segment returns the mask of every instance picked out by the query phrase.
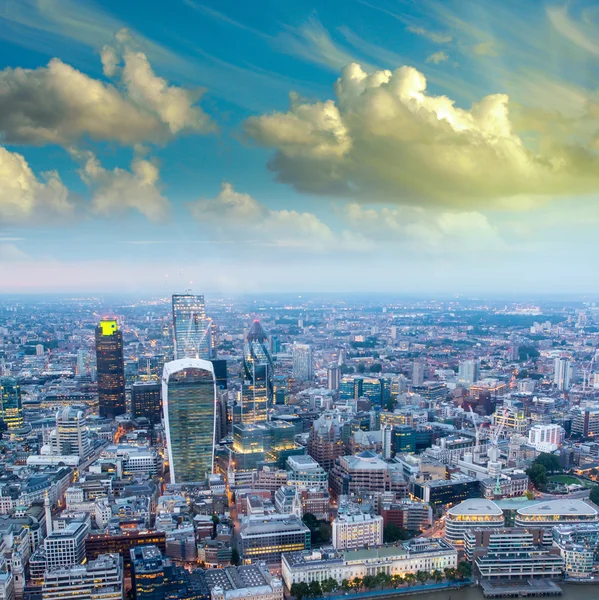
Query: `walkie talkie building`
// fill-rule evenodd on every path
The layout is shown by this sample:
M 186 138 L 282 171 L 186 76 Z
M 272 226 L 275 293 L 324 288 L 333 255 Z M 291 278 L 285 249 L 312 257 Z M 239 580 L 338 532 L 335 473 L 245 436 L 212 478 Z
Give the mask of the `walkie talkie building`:
M 171 483 L 188 483 L 201 481 L 213 472 L 216 416 L 216 384 L 213 364 L 208 360 L 185 358 L 166 363 L 164 367 L 162 383 L 164 422 L 166 432 Z

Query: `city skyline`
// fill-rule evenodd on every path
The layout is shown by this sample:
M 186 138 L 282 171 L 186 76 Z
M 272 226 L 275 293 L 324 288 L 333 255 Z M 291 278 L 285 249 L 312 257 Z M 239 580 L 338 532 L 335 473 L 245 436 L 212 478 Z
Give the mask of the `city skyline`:
M 0 6 L 0 108 L 0 268 L 5 292 L 117 293 L 165 292 L 199 286 L 203 293 L 232 294 L 272 291 L 361 291 L 364 287 L 379 291 L 413 293 L 598 293 L 599 285 L 588 276 L 598 255 L 594 238 L 599 165 L 595 142 L 597 94 L 591 83 L 597 75 L 596 21 L 589 2 L 447 2 L 350 2 L 341 13 L 335 2 L 256 4 L 251 11 L 235 2 L 176 0 L 163 12 L 159 2 L 149 3 L 143 13 L 115 1 L 2 2 Z

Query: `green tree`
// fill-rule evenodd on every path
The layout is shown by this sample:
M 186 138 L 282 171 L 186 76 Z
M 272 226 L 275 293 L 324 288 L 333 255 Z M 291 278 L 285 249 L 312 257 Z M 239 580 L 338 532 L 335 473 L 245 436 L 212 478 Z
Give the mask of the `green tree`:
M 365 371 L 365 366 L 363 363 L 359 363 L 357 369 L 358 373 L 363 374 Z
M 322 591 L 321 586 L 319 581 L 313 581 L 309 583 L 308 590 L 308 595 L 311 597 L 316 598 L 322 596 Z
M 449 581 L 452 581 L 456 579 L 456 570 L 452 568 L 447 567 L 445 568 L 444 569 L 444 574 L 445 578 Z
M 216 513 L 212 515 L 212 522 L 215 526 L 216 525 L 220 523 L 220 520 L 217 514 Z
M 535 496 L 534 497 L 534 493 L 530 490 L 526 490 L 525 495 L 528 500 L 533 500 Z
M 537 488 L 546 485 L 548 481 L 547 473 L 547 469 L 542 465 L 534 462 L 531 466 L 526 472 L 532 484 Z
M 338 582 L 333 578 L 330 577 L 321 582 L 322 593 L 331 593 L 335 591 L 338 587 Z
M 425 571 L 421 570 L 418 570 L 416 574 L 416 578 L 419 583 L 423 584 L 427 582 L 429 578 L 429 573 Z
M 391 577 L 391 583 L 394 588 L 398 588 L 403 583 L 403 579 L 400 575 L 396 574 Z
M 238 552 L 237 549 L 233 548 L 231 556 L 231 564 L 237 567 L 240 563 L 240 557 Z
M 438 570 L 434 570 L 431 575 L 433 580 L 437 583 L 440 583 L 443 579 L 444 577 L 442 572 Z
M 407 540 L 413 537 L 409 531 L 403 528 L 399 527 L 393 523 L 389 523 L 384 527 L 383 534 L 384 543 L 394 543 L 394 542 Z
M 382 365 L 379 363 L 375 363 L 371 365 L 369 369 L 371 373 L 381 373 L 382 371 Z
M 348 592 L 352 587 L 351 583 L 347 579 L 343 579 L 341 583 L 341 588 L 344 592 Z
M 331 525 L 325 521 L 320 521 L 318 527 L 319 538 L 321 543 L 330 543 L 332 534 Z
M 411 586 L 416 580 L 416 576 L 412 573 L 406 573 L 404 579 L 408 586 Z
M 307 583 L 303 582 L 298 582 L 300 583 L 295 583 L 291 585 L 290 591 L 291 595 L 295 597 L 297 600 L 301 600 L 309 595 L 309 587 Z
M 549 453 L 542 453 L 534 460 L 533 464 L 541 465 L 545 468 L 547 472 L 552 472 L 561 471 L 561 467 L 557 456 Z
M 355 590 L 359 590 L 361 589 L 363 584 L 362 579 L 363 578 L 357 577 L 353 579 L 352 583 Z
M 599 505 L 599 486 L 595 486 L 591 488 L 590 493 L 590 500 L 595 504 Z
M 363 579 L 363 587 L 369 590 L 374 589 L 372 588 L 376 587 L 377 583 L 375 576 L 371 575 L 365 575 Z
M 466 561 L 461 561 L 458 565 L 457 570 L 457 574 L 460 579 L 465 579 L 471 577 L 472 573 L 472 566 L 470 562 Z

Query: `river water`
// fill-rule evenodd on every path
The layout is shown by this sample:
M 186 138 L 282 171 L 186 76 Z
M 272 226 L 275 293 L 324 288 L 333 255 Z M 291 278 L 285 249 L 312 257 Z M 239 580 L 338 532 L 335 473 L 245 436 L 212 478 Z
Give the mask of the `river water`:
M 473 588 L 464 588 L 457 590 L 447 590 L 432 592 L 425 595 L 403 595 L 397 598 L 410 598 L 410 600 L 422 600 L 425 596 L 427 600 L 485 600 L 480 586 Z M 596 600 L 599 596 L 599 584 L 566 584 L 558 583 L 565 593 L 560 598 L 567 600 Z

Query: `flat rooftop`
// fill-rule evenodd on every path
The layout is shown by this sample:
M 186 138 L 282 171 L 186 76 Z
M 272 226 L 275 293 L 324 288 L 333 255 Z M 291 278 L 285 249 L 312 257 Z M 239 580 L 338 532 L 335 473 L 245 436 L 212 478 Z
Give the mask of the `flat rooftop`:
M 519 509 L 517 513 L 523 516 L 561 516 L 565 515 L 570 516 L 582 516 L 597 517 L 598 513 L 596 509 L 582 500 L 574 499 L 562 499 L 550 501 L 542 502 L 526 507 Z

